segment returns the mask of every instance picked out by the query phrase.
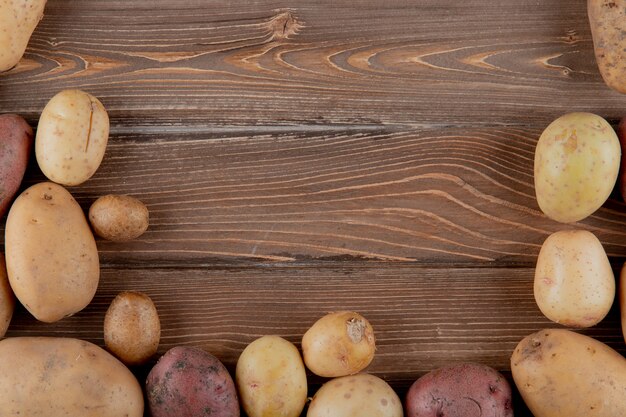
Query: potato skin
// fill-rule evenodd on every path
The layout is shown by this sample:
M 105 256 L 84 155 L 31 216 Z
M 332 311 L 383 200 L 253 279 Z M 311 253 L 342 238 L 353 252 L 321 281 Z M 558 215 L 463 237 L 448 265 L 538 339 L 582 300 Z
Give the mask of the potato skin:
M 4 254 L 0 254 L 0 338 L 4 337 L 11 321 L 15 306 L 15 297 L 9 283 L 7 275 Z
M 160 338 L 161 326 L 156 308 L 150 297 L 140 292 L 126 291 L 117 295 L 106 312 L 104 323 L 104 339 L 107 349 L 111 352 L 126 365 L 138 365 L 147 362 L 157 351 Z
M 105 153 L 109 134 L 109 120 L 107 112 L 101 102 L 92 95 L 80 90 L 63 90 L 54 96 L 46 105 L 41 114 L 36 134 L 35 145 L 36 159 L 44 175 L 52 181 L 67 186 L 73 186 L 81 184 L 90 178 L 96 171 L 100 165 Z
M 376 376 L 364 373 L 336 378 L 326 383 L 316 392 L 308 409 L 307 417 L 403 417 L 402 403 L 391 387 L 384 381 Z
M 590 23 L 596 59 L 600 72 L 606 84 L 611 88 L 622 93 L 626 93 L 626 53 L 626 35 L 626 0 L 587 0 L 588 19 Z
M 621 318 L 621 322 L 622 334 L 626 343 L 626 262 L 622 267 L 620 275 L 619 294 L 619 302 Z
M 147 208 L 140 200 L 126 195 L 106 195 L 98 198 L 91 206 L 89 210 L 89 219 L 95 233 L 99 236 L 110 241 L 121 242 L 127 241 L 138 238 L 147 230 L 149 223 L 149 213 Z
M 626 415 L 626 358 L 606 345 L 591 338 L 565 329 L 547 329 L 529 335 L 518 344 L 511 358 L 511 369 L 514 380 L 525 402 L 535 417 L 613 417 Z
M 242 406 L 249 417 L 299 417 L 304 407 L 307 397 L 307 382 L 304 364 L 297 349 L 293 344 L 278 336 L 264 336 L 249 344 L 239 357 L 236 368 L 236 383 Z
M 607 315 L 615 299 L 615 278 L 608 258 L 599 240 L 590 232 L 583 230 L 564 230 L 551 234 L 543 244 L 537 260 L 534 283 L 534 295 L 538 306 L 544 315 L 552 321 L 568 326 L 581 328 L 595 325 Z
M 227 370 L 221 362 L 212 355 L 200 349 L 191 347 L 174 347 L 167 352 L 159 360 L 147 377 L 146 386 L 148 406 L 152 417 L 239 417 L 240 413 L 235 385 Z
M 61 186 L 53 183 L 46 182 L 34 185 L 23 192 L 15 201 L 8 214 L 5 233 L 5 243 L 7 272 L 11 286 L 17 298 L 36 319 L 46 322 L 54 322 L 80 311 L 90 303 L 97 289 L 100 274 L 98 252 L 94 238 L 81 208 L 68 191 Z
M 534 180 L 536 196 L 540 209 L 551 219 L 564 223 L 576 222 L 585 218 L 600 208 L 610 195 L 618 177 L 621 150 L 617 135 L 609 123 L 601 117 L 590 113 L 571 113 L 560 117 L 551 123 L 541 135 L 536 146 L 534 164 Z
M 620 142 L 621 150 L 621 160 L 619 178 L 619 188 L 622 198 L 626 203 L 626 117 L 623 117 L 618 125 L 617 130 L 618 137 Z
M 315 374 L 325 377 L 336 377 L 354 374 L 363 370 L 371 363 L 375 352 L 375 341 L 373 327 L 364 317 L 357 313 L 348 311 L 341 311 L 327 314 L 316 322 L 304 335 L 302 339 L 302 346 L 304 361 L 307 367 Z
M 4 216 L 8 210 L 12 201 L 20 186 L 27 166 L 34 139 L 33 130 L 23 118 L 14 114 L 0 115 L 0 162 L 0 217 Z
M 44 8 L 46 4 L 46 0 L 0 0 L 0 28 L 7 29 L 0 31 L 0 72 L 6 71 L 17 65 L 24 53 L 28 44 L 30 38 L 38 23 L 43 17 Z
M 487 366 L 473 363 L 461 363 L 437 369 L 423 376 L 413 383 L 407 394 L 406 403 L 407 417 L 438 417 L 442 415 L 472 417 L 513 417 L 512 398 L 511 388 L 506 380 L 499 372 Z
M 41 416 L 54 417 L 71 416 L 94 417 L 142 417 L 144 408 L 143 395 L 139 384 L 131 372 L 120 362 L 104 350 L 88 342 L 76 339 L 40 337 L 6 338 L 0 342 L 0 406 L 3 416 L 21 417 L 26 416 Z

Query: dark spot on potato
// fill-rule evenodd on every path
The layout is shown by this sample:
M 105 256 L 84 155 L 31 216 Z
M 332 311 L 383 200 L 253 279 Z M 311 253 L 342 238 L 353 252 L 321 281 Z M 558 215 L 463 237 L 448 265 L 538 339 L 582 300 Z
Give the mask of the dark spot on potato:
M 351 394 L 349 393 L 345 393 L 344 396 L 345 399 L 349 399 L 351 398 Z
M 46 193 L 44 193 L 43 198 L 46 200 L 52 200 L 52 196 Z

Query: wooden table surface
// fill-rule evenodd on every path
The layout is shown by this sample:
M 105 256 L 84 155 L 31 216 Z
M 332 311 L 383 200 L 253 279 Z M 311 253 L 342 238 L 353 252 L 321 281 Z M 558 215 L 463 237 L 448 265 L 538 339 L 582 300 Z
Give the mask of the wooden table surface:
M 154 298 L 163 324 L 159 354 L 176 345 L 198 345 L 220 358 L 232 372 L 243 347 L 262 334 L 278 334 L 299 345 L 302 334 L 318 318 L 328 311 L 347 309 L 362 312 L 375 326 L 378 350 L 369 371 L 387 380 L 402 395 L 413 380 L 434 368 L 457 361 L 474 361 L 492 366 L 510 377 L 509 356 L 521 338 L 544 327 L 559 327 L 542 316 L 535 303 L 532 288 L 535 261 L 542 242 L 552 232 L 573 227 L 592 231 L 600 238 L 617 272 L 626 258 L 626 207 L 615 193 L 602 209 L 580 223 L 566 226 L 547 219 L 538 209 L 533 186 L 533 153 L 538 136 L 551 120 L 570 111 L 592 111 L 615 123 L 626 111 L 626 97 L 605 87 L 595 63 L 585 1 L 545 0 L 370 0 L 341 1 L 51 0 L 19 66 L 0 76 L 0 113 L 20 113 L 35 127 L 44 104 L 59 90 L 78 87 L 100 98 L 111 116 L 111 135 L 103 164 L 92 179 L 70 190 L 85 210 L 100 194 L 126 193 L 145 201 L 151 213 L 150 230 L 139 239 L 127 244 L 98 241 L 102 267 L 100 286 L 93 302 L 81 313 L 52 325 L 39 323 L 19 307 L 7 336 L 43 335 L 81 337 L 103 346 L 102 316 L 119 290 L 141 290 Z M 584 332 L 625 353 L 616 304 L 607 319 Z M 33 159 L 24 186 L 44 180 Z M 516 416 L 531 415 L 516 396 Z M 312 392 L 323 379 L 311 377 Z M 141 380 L 148 368 L 136 370 Z

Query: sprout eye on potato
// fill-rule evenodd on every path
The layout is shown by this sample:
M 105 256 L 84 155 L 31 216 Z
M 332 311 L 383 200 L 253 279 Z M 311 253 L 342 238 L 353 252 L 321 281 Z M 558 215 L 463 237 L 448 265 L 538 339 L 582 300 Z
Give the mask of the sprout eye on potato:
M 8 70 L 18 64 L 25 51 L 31 36 L 37 25 L 43 17 L 46 0 L 0 0 L 0 28 L 4 29 L 0 31 L 0 72 Z

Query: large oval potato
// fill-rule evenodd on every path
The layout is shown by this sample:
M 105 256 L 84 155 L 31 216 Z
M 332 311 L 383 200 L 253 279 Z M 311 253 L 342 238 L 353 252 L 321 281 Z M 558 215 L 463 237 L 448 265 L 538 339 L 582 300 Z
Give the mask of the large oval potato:
M 622 93 L 626 93 L 626 38 L 624 34 L 626 30 L 626 0 L 587 0 L 587 6 L 596 60 L 601 74 L 605 82 L 609 87 Z
M 542 246 L 537 261 L 534 283 L 534 295 L 538 306 L 544 315 L 554 322 L 573 327 L 588 327 L 597 324 L 608 314 L 615 297 L 615 278 L 608 258 L 599 240 L 590 232 L 582 230 L 565 230 L 554 233 L 548 237 Z
M 5 339 L 0 342 L 0 408 L 2 416 L 24 417 L 29 416 L 63 417 L 68 416 L 95 417 L 143 417 L 144 402 L 141 387 L 131 372 L 121 363 L 107 352 L 97 346 L 82 340 L 65 338 L 26 337 Z
M 293 344 L 278 336 L 264 336 L 249 344 L 244 350 L 238 360 L 236 367 L 236 384 L 243 409 L 249 417 L 299 417 L 303 409 L 307 398 L 307 382 L 305 368 L 301 357 L 297 349 Z
M 0 72 L 8 70 L 15 66 L 21 59 L 25 51 L 31 36 L 37 25 L 43 17 L 46 0 L 0 0 Z
M 96 291 L 99 280 L 99 259 L 95 240 L 81 208 L 68 191 L 61 186 L 53 183 L 46 182 L 31 186 L 18 197 L 10 209 L 5 229 L 5 246 L 9 281 L 18 300 L 40 321 L 53 322 L 80 311 L 90 303 Z
M 304 361 L 307 367 L 315 374 L 325 377 L 333 377 L 344 376 L 360 372 L 370 364 L 374 356 L 375 350 L 375 340 L 372 326 L 364 317 L 357 313 L 348 311 L 341 311 L 327 314 L 316 322 L 304 335 L 302 339 L 302 346 Z
M 535 417 L 607 417 L 626 416 L 626 358 L 606 345 L 589 337 L 564 329 L 549 329 L 537 332 L 526 337 L 517 346 L 511 358 L 511 369 L 514 380 L 525 402 Z
M 475 417 L 513 417 L 512 398 L 511 388 L 505 378 L 494 369 L 484 365 L 469 363 L 461 363 L 440 368 L 430 372 L 414 382 L 407 393 L 406 402 L 407 417 L 429 417 L 452 416 Z
M 590 113 L 570 113 L 555 120 L 545 129 L 537 143 L 534 162 L 534 181 L 537 200 L 540 208 L 551 219 L 565 223 L 575 222 L 585 218 L 600 208 L 612 192 L 618 175 L 621 156 L 620 144 L 615 132 L 609 123 L 601 117 Z
M 219 417 L 240 417 L 238 399 L 234 383 L 227 370 L 217 358 L 201 349 L 190 347 L 174 347 L 165 353 L 151 370 L 146 381 L 146 389 L 149 409 L 152 417 L 200 417 L 204 416 Z
M 403 417 L 402 403 L 391 387 L 384 380 L 369 374 L 362 373 L 360 374 L 336 378 L 326 383 L 316 392 L 308 409 L 307 417 Z
M 5 260 L 3 254 L 0 254 L 0 338 L 4 337 L 11 321 L 15 305 L 15 298 L 7 276 Z
M 20 186 L 26 169 L 32 148 L 33 142 L 33 130 L 23 118 L 14 114 L 0 115 L 0 217 L 4 216 Z
M 109 120 L 107 112 L 101 102 L 91 94 L 78 90 L 64 90 L 55 95 L 46 105 L 41 114 L 36 134 L 35 145 L 36 159 L 42 171 L 50 180 L 63 185 L 70 186 L 78 185 L 89 179 L 96 171 L 100 165 L 105 153 L 109 134 Z

